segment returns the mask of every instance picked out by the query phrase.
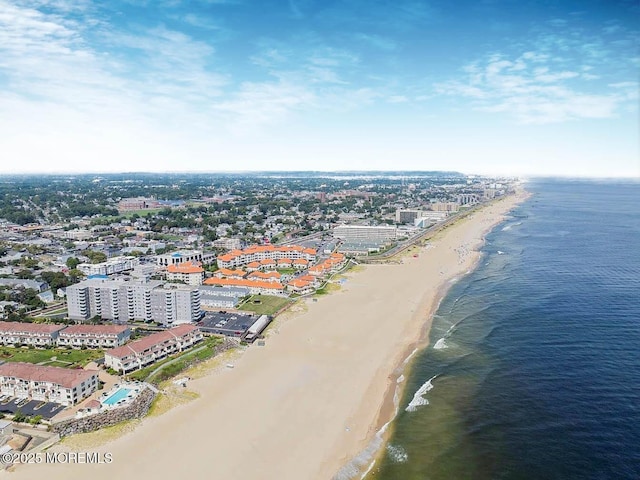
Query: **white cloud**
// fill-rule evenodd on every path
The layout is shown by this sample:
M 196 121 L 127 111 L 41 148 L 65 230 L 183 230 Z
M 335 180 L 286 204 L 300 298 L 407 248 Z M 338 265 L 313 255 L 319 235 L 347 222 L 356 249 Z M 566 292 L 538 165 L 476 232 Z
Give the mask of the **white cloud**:
M 508 114 L 514 117 L 521 123 L 554 123 L 578 119 L 598 119 L 615 117 L 630 101 L 629 93 L 633 85 L 637 92 L 638 82 L 625 82 L 608 85 L 609 87 L 598 85 L 598 91 L 588 88 L 584 81 L 593 81 L 599 79 L 599 75 L 592 73 L 595 69 L 591 63 L 578 67 L 574 71 L 560 68 L 567 63 L 562 56 L 529 50 L 515 57 L 498 54 L 494 54 L 464 67 L 465 79 L 453 80 L 435 85 L 436 93 L 470 99 L 475 110 Z M 596 46 L 588 45 L 586 49 L 588 59 L 593 62 L 602 55 Z M 621 85 L 625 88 L 615 88 L 614 85 Z

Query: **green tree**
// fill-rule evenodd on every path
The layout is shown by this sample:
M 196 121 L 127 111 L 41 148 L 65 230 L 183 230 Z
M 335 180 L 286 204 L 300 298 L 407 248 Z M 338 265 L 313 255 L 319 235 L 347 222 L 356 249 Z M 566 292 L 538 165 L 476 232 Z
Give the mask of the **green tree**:
M 75 257 L 70 257 L 66 260 L 66 264 L 69 269 L 75 269 L 80 262 L 80 260 Z

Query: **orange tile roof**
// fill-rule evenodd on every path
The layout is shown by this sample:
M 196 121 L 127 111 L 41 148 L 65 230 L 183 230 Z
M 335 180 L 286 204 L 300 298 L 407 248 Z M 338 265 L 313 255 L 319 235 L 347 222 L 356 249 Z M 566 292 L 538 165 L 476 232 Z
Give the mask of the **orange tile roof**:
M 251 288 L 259 288 L 270 289 L 283 290 L 284 288 L 282 284 L 278 282 L 271 282 L 243 279 L 221 278 L 215 278 L 213 277 L 205 280 L 204 284 L 209 285 L 218 285 L 222 286 L 226 285 L 231 286 L 243 286 Z
M 271 252 L 280 252 L 284 253 L 291 252 L 302 252 L 311 255 L 316 255 L 317 251 L 311 248 L 307 248 L 297 245 L 282 246 L 266 245 L 251 245 L 242 250 L 234 250 L 218 257 L 219 261 L 228 262 L 239 256 L 258 253 Z
M 225 268 L 221 268 L 215 272 L 216 275 L 229 276 L 238 276 L 243 277 L 247 274 L 244 270 L 238 269 L 234 270 Z
M 167 270 L 170 273 L 203 273 L 204 269 L 202 268 L 200 263 L 194 262 L 184 262 L 184 263 L 168 265 Z
M 298 288 L 303 288 L 309 286 L 311 282 L 303 280 L 298 278 L 291 281 L 287 284 Z
M 309 261 L 305 259 L 295 259 L 294 261 L 293 259 L 293 264 L 302 265 L 308 265 Z
M 247 277 L 247 278 L 251 279 L 255 278 L 270 279 L 275 278 L 279 279 L 281 276 L 279 272 L 275 271 L 263 272 L 258 271 L 250 273 Z

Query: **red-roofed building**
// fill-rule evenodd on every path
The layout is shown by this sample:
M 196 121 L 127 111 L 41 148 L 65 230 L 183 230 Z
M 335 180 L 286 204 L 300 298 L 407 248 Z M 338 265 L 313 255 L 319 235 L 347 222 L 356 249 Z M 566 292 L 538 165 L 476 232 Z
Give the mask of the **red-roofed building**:
M 245 277 L 246 273 L 244 270 L 238 269 L 234 270 L 225 268 L 221 268 L 214 272 L 213 276 L 219 278 L 231 278 L 240 279 Z
M 287 285 L 287 290 L 293 293 L 302 295 L 310 293 L 314 291 L 314 287 L 312 283 L 308 281 L 304 280 L 298 278 L 290 281 Z
M 297 259 L 293 260 L 292 264 L 294 268 L 301 270 L 302 270 L 306 269 L 309 265 L 309 261 L 301 258 L 302 259 Z
M 180 352 L 194 345 L 203 338 L 201 331 L 197 326 L 184 324 L 164 331 L 157 332 L 125 345 L 105 351 L 105 365 L 122 373 L 127 373 L 145 367 L 174 353 Z
M 56 344 L 60 331 L 66 327 L 64 325 L 46 324 L 19 322 L 12 322 L 0 321 L 0 343 L 3 345 L 30 345 L 44 347 Z
M 172 281 L 180 281 L 190 285 L 202 285 L 204 278 L 204 269 L 199 262 L 185 262 L 183 263 L 173 264 L 167 266 L 167 280 Z
M 281 274 L 276 271 L 271 271 L 265 272 L 257 271 L 253 272 L 247 276 L 247 279 L 252 280 L 268 282 L 279 282 L 281 278 Z
M 110 348 L 123 345 L 130 339 L 131 333 L 130 329 L 126 326 L 120 325 L 81 325 L 76 325 L 70 326 L 60 331 L 57 341 L 58 346 L 65 346 L 77 348 L 85 347 L 92 348 Z
M 248 287 L 251 294 L 281 295 L 285 295 L 285 287 L 279 282 L 270 282 L 246 279 L 218 278 L 212 277 L 205 280 L 204 284 L 206 285 L 221 286 Z
M 286 246 L 264 245 L 253 245 L 241 250 L 235 250 L 217 257 L 219 268 L 235 268 L 249 264 L 253 262 L 260 262 L 267 259 L 275 261 L 282 259 L 289 259 L 293 261 L 297 259 L 304 259 L 308 261 L 314 261 L 316 258 L 316 251 L 310 248 L 306 248 L 296 245 Z
M 16 398 L 53 402 L 67 406 L 75 404 L 92 394 L 98 388 L 98 371 L 92 370 L 74 369 L 37 365 L 19 362 L 8 362 L 0 365 L 0 393 Z

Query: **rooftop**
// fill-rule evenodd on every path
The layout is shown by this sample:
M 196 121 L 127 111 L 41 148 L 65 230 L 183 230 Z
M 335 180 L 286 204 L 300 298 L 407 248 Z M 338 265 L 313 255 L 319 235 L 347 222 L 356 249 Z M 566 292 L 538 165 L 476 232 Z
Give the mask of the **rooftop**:
M 71 369 L 58 367 L 37 365 L 20 362 L 8 362 L 0 365 L 0 376 L 21 378 L 26 380 L 50 382 L 61 385 L 66 388 L 71 388 L 99 373 L 95 370 Z

